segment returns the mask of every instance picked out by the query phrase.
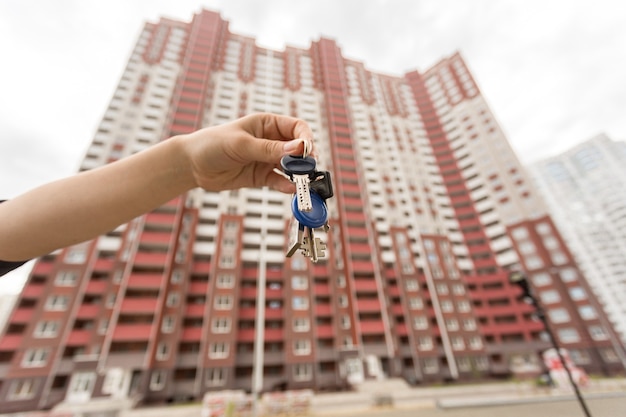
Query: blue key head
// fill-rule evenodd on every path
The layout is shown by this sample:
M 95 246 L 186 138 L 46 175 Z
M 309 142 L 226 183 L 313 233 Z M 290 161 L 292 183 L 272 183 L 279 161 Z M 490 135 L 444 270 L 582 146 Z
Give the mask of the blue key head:
M 313 229 L 321 227 L 328 221 L 328 211 L 324 201 L 316 192 L 310 192 L 311 198 L 312 210 L 308 212 L 299 211 L 297 203 L 297 196 L 294 196 L 291 206 L 293 215 L 300 224 Z
M 281 158 L 281 166 L 284 172 L 290 175 L 304 175 L 308 174 L 310 175 L 314 173 L 316 168 L 316 160 L 308 155 L 306 158 L 299 156 L 286 155 Z

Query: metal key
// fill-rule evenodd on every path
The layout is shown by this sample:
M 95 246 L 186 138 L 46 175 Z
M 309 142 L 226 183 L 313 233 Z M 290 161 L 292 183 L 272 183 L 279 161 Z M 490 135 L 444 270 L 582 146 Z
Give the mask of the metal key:
M 304 238 L 303 242 L 307 247 L 308 254 L 304 256 L 309 256 L 314 263 L 318 262 L 319 258 L 325 256 L 326 245 L 322 242 L 320 238 L 315 237 L 313 228 L 305 227 L 305 232 L 308 232 L 308 235 Z
M 281 159 L 281 166 L 283 170 L 296 185 L 296 191 L 298 210 L 304 212 L 308 212 L 312 210 L 312 206 L 309 185 L 312 178 L 316 173 L 316 160 L 310 156 L 302 157 L 287 155 Z
M 290 257 L 294 255 L 298 249 L 302 249 L 304 234 L 305 227 L 296 220 L 292 219 L 290 223 L 290 230 L 289 234 L 290 238 L 287 254 L 286 252 L 286 257 Z

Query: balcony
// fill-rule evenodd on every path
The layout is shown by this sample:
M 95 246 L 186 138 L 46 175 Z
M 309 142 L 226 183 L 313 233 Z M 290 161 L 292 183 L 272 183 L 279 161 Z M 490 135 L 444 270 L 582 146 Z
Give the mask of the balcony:
M 176 215 L 167 213 L 149 213 L 146 217 L 146 224 L 166 226 L 172 227 L 175 223 Z
M 267 341 L 283 341 L 284 339 L 284 332 L 282 328 L 266 328 L 264 331 L 264 340 Z
M 137 313 L 154 314 L 157 308 L 158 300 L 155 298 L 149 298 L 143 299 L 139 298 L 135 299 L 131 298 L 127 298 L 122 301 L 121 312 L 128 314 Z
M 13 351 L 18 349 L 21 343 L 22 339 L 22 335 L 15 335 L 11 334 L 9 335 L 4 335 L 0 340 L 0 350 L 5 351 Z
M 316 337 L 319 339 L 325 339 L 332 338 L 334 335 L 334 330 L 332 325 L 318 325 L 317 328 Z
M 208 283 L 206 282 L 191 282 L 189 285 L 188 293 L 190 294 L 197 295 L 204 295 L 207 293 L 208 289 Z
M 378 293 L 378 289 L 376 281 L 372 279 L 373 280 L 355 280 L 355 291 L 358 293 Z
M 181 337 L 181 341 L 188 342 L 197 341 L 201 341 L 202 335 L 203 327 L 188 327 L 183 329 L 182 335 Z
M 67 340 L 66 344 L 69 346 L 84 346 L 88 345 L 91 339 L 93 332 L 92 330 L 72 330 Z
M 352 261 L 352 266 L 353 272 L 358 273 L 373 273 L 374 269 L 373 265 L 371 261 Z
M 108 281 L 104 280 L 100 280 L 96 281 L 89 281 L 85 290 L 86 294 L 104 294 L 108 285 Z
M 332 315 L 332 310 L 330 304 L 325 304 L 327 305 L 316 305 L 315 308 L 315 315 L 323 317 Z
M 314 294 L 317 296 L 329 296 L 331 292 L 330 293 L 330 288 L 328 285 L 324 284 L 316 284 L 314 288 Z
M 44 285 L 31 284 L 27 284 L 24 288 L 22 292 L 22 298 L 40 298 L 45 287 Z
M 381 319 L 381 321 L 361 321 L 360 324 L 361 333 L 365 335 L 366 334 L 384 334 L 384 324 Z
M 144 324 L 122 325 L 120 324 L 115 327 L 113 334 L 113 341 L 117 342 L 122 341 L 136 341 L 140 340 L 142 341 L 149 340 L 151 335 L 152 325 L 150 324 Z
M 244 308 L 240 308 L 239 311 L 239 319 L 255 319 L 256 317 L 256 308 L 252 307 L 248 307 Z
M 185 316 L 188 317 L 202 317 L 204 316 L 205 308 L 206 308 L 205 304 L 190 304 L 192 305 L 187 305 L 185 311 Z
M 254 342 L 255 338 L 255 329 L 240 329 L 237 334 L 237 341 L 240 342 Z
M 95 318 L 99 315 L 100 309 L 100 305 L 94 304 L 84 304 L 79 307 L 79 309 L 77 313 L 77 318 L 80 319 L 84 319 Z
M 135 255 L 134 264 L 142 266 L 161 266 L 166 264 L 167 258 L 167 253 L 152 253 L 140 252 Z
M 131 274 L 128 280 L 128 287 L 131 288 L 156 289 L 160 289 L 162 284 L 163 276 L 160 274 Z
M 14 311 L 10 321 L 12 323 L 27 323 L 31 322 L 34 314 L 34 309 L 22 307 L 23 308 L 18 308 Z
M 380 303 L 378 299 L 366 299 L 358 300 L 357 298 L 357 306 L 358 310 L 360 313 L 369 312 L 380 312 L 382 308 Z
M 162 246 L 168 246 L 171 242 L 172 237 L 171 233 L 167 232 L 144 232 L 141 236 L 140 242 L 143 244 L 146 244 Z
M 52 270 L 53 264 L 52 262 L 48 262 L 38 261 L 33 268 L 32 273 L 32 275 L 49 275 Z

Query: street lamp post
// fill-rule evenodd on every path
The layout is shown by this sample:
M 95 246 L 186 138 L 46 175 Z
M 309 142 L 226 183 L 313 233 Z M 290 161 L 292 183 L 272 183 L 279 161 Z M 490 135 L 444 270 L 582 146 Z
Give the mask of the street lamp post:
M 539 302 L 532 290 L 525 274 L 519 271 L 514 271 L 509 274 L 509 282 L 518 286 L 522 289 L 522 293 L 518 298 L 531 305 L 535 308 L 536 315 L 542 322 L 552 345 L 556 351 L 571 384 L 574 390 L 575 394 L 586 417 L 591 417 L 590 412 L 581 394 L 578 386 L 574 379 L 570 370 L 562 354 L 555 337 L 548 323 L 544 308 Z

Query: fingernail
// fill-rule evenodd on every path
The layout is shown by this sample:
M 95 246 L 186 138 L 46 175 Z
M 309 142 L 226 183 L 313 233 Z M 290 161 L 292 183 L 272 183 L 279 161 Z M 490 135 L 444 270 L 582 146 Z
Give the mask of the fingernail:
M 295 139 L 285 143 L 283 147 L 284 152 L 290 152 L 295 151 L 298 147 L 301 141 L 301 139 Z

